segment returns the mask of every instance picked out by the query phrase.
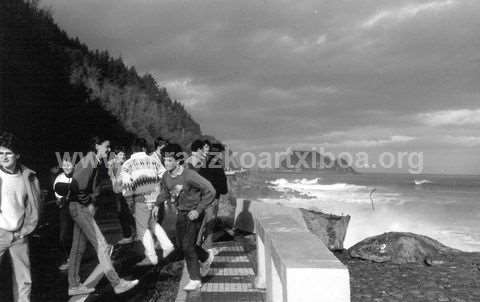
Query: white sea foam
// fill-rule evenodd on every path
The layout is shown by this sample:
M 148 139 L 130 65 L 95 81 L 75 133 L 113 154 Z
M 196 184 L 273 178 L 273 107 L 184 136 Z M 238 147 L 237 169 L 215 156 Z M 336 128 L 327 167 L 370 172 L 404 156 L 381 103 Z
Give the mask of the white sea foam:
M 290 181 L 284 178 L 281 178 L 270 182 L 270 186 L 274 189 L 280 192 L 289 192 L 294 191 L 305 195 L 318 201 L 330 201 L 334 200 L 349 203 L 371 203 L 370 194 L 373 188 L 366 186 L 357 185 L 345 183 L 323 184 L 319 184 L 320 178 L 315 178 L 310 180 L 305 178 L 292 180 Z M 376 192 L 373 196 L 374 200 L 381 203 L 388 202 L 400 202 L 399 198 L 400 194 L 396 193 L 388 193 Z
M 480 251 L 480 232 L 476 231 L 478 218 L 476 212 L 467 207 L 469 199 L 462 200 L 460 195 L 435 195 L 429 191 L 415 190 L 390 186 L 365 186 L 341 182 L 330 184 L 322 184 L 322 179 L 298 179 L 290 180 L 281 178 L 270 182 L 270 186 L 277 191 L 284 192 L 284 196 L 280 199 L 274 198 L 261 199 L 265 202 L 285 205 L 293 207 L 311 209 L 340 215 L 349 214 L 351 218 L 344 245 L 347 248 L 367 237 L 391 231 L 412 232 L 422 234 L 434 238 L 447 245 L 467 251 Z M 372 195 L 375 211 L 371 205 L 370 193 L 376 188 Z M 462 225 L 458 224 L 457 216 L 461 216 Z M 292 193 L 292 191 L 300 193 L 308 198 Z M 471 205 L 476 208 L 476 203 Z

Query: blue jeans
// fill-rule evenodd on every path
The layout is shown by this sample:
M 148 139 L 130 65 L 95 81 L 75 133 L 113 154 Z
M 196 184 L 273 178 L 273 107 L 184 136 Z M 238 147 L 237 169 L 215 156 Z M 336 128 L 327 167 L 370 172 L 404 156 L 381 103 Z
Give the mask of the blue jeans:
M 4 254 L 8 250 L 10 254 L 13 271 L 13 297 L 15 302 L 26 302 L 30 301 L 31 287 L 32 282 L 31 279 L 28 238 L 25 238 L 14 240 L 13 236 L 13 232 L 5 231 L 0 228 L 0 263 Z
M 107 250 L 108 245 L 95 220 L 93 214 L 88 207 L 76 202 L 70 202 L 69 207 L 70 213 L 74 222 L 73 237 L 72 245 L 70 253 L 68 276 L 69 287 L 75 287 L 80 285 L 80 280 L 79 273 L 81 261 L 87 245 L 87 240 L 92 244 L 97 254 L 98 259 L 109 282 L 114 286 L 120 283 L 120 279 L 112 264 L 110 257 Z
M 199 261 L 204 262 L 208 259 L 209 253 L 196 244 L 198 234 L 203 217 L 200 217 L 192 221 L 188 217 L 188 211 L 178 211 L 177 217 L 176 228 L 177 244 L 185 259 L 189 275 L 191 280 L 201 280 Z

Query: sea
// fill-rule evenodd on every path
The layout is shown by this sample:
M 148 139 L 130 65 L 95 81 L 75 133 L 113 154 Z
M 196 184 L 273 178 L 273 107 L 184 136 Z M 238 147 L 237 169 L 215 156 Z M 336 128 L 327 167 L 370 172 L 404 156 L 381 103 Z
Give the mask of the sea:
M 368 173 L 356 174 L 318 174 L 307 172 L 305 173 L 276 173 L 267 181 L 267 185 L 277 191 L 285 193 L 281 198 L 262 198 L 264 202 L 285 204 L 289 206 L 320 210 L 324 212 L 340 215 L 349 214 L 351 218 L 344 244 L 347 248 L 368 237 L 391 231 L 416 233 L 431 237 L 448 246 L 469 252 L 480 252 L 480 176 L 460 175 L 428 175 Z

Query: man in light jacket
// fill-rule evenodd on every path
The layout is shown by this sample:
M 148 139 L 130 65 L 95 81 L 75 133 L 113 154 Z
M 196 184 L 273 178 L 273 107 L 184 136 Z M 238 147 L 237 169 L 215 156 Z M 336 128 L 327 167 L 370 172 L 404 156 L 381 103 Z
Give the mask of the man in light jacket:
M 13 295 L 14 301 L 24 302 L 30 300 L 32 282 L 31 278 L 29 254 L 28 236 L 36 227 L 38 222 L 40 198 L 40 188 L 36 173 L 19 163 L 20 153 L 16 137 L 10 133 L 4 132 L 0 134 L 0 262 L 7 250 L 10 253 L 14 276 L 13 281 Z

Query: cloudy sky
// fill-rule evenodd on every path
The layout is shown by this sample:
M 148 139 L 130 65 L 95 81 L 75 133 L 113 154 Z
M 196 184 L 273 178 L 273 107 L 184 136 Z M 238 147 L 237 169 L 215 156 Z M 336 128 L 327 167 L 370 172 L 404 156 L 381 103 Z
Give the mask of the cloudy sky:
M 72 36 L 77 36 L 91 48 L 107 49 L 115 56 L 121 56 L 128 65 L 134 65 L 138 71 L 151 73 L 173 98 L 183 102 L 206 133 L 211 134 L 228 143 L 236 150 L 272 151 L 293 148 L 322 147 L 329 151 L 367 152 L 371 157 L 370 161 L 374 163 L 382 152 L 423 152 L 424 173 L 480 173 L 480 2 L 475 0 L 383 0 L 318 0 L 314 1 L 256 0 L 189 1 L 175 0 L 85 0 L 79 1 L 43 0 L 43 4 L 52 8 L 56 22 Z

